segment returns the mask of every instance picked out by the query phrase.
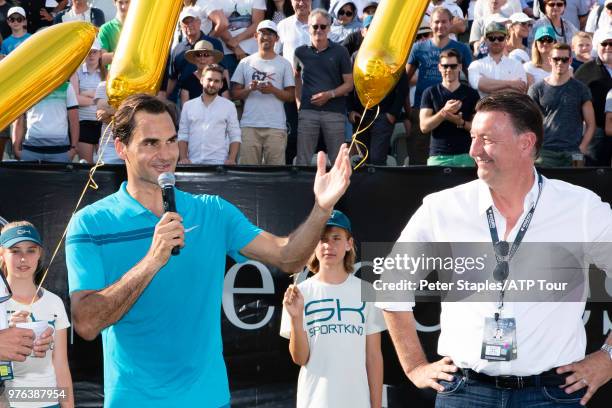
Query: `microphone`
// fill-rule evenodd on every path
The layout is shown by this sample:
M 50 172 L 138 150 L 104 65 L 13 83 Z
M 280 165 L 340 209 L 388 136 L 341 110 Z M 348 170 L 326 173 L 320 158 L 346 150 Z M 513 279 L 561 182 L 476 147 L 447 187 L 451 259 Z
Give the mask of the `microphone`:
M 158 184 L 162 191 L 162 198 L 163 202 L 164 212 L 176 212 L 176 206 L 174 190 L 175 181 L 175 177 L 173 173 L 169 172 L 166 172 L 159 175 L 158 180 Z M 175 246 L 170 253 L 173 255 L 179 255 L 180 251 L 180 246 Z

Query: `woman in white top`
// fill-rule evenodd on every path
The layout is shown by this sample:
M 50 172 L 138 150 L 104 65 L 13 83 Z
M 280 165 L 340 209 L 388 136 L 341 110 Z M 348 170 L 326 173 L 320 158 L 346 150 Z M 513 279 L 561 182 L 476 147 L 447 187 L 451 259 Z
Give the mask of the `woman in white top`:
M 301 366 L 297 391 L 297 407 L 323 407 L 380 408 L 382 403 L 383 360 L 380 344 L 380 332 L 386 329 L 381 310 L 361 299 L 362 285 L 367 283 L 352 275 L 355 258 L 355 250 L 349 219 L 337 209 L 328 222 L 308 266 L 315 275 L 296 286 L 291 284 L 285 294 L 283 302 L 284 307 L 280 335 L 289 339 L 289 350 L 294 362 Z
M 540 81 L 549 76 L 552 70 L 552 67 L 549 61 L 549 56 L 552 50 L 553 45 L 557 42 L 554 31 L 551 26 L 541 26 L 536 31 L 535 40 L 532 46 L 531 57 L 531 61 L 524 64 L 523 66 L 528 76 L 529 85 Z
M 523 63 L 527 62 L 531 59 L 523 42 L 529 35 L 533 20 L 524 13 L 520 13 L 516 13 L 510 16 L 510 21 L 506 43 L 506 47 L 505 51 L 509 57 L 517 60 Z
M 330 40 L 335 42 L 340 43 L 350 34 L 361 29 L 362 27 L 361 22 L 357 16 L 357 10 L 354 2 L 350 1 L 342 1 L 338 3 L 336 10 L 330 10 L 330 13 L 335 17 L 328 36 Z
M 569 21 L 561 17 L 565 11 L 566 0 L 546 0 L 544 7 L 544 15 L 534 23 L 533 30 L 537 31 L 538 27 L 547 26 L 553 30 L 555 41 L 570 44 L 573 37 L 579 30 Z M 532 32 L 528 40 L 528 45 L 531 45 L 535 37 Z
M 29 357 L 23 362 L 13 362 L 14 379 L 6 382 L 7 388 L 20 388 L 27 387 L 31 389 L 57 388 L 59 393 L 65 393 L 55 402 L 10 402 L 13 408 L 30 408 L 55 407 L 70 408 L 74 407 L 73 389 L 67 356 L 67 329 L 70 325 L 63 302 L 58 296 L 44 289 L 37 290 L 38 284 L 44 271 L 43 264 L 43 248 L 38 232 L 32 224 L 26 221 L 8 223 L 2 228 L 0 260 L 0 271 L 6 276 L 12 291 L 12 298 L 6 302 L 6 318 L 11 326 L 19 323 L 31 321 L 44 321 L 55 330 L 53 336 L 54 347 L 52 352 L 46 354 L 43 358 Z

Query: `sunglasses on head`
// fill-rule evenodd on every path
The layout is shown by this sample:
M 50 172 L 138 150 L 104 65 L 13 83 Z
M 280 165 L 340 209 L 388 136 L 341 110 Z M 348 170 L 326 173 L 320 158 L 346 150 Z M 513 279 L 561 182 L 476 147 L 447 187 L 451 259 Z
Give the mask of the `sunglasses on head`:
M 503 261 L 498 262 L 493 272 L 493 276 L 496 281 L 502 282 L 508 278 L 509 272 L 509 265 L 508 261 L 504 259 Z M 508 256 L 509 250 L 509 245 L 507 241 L 500 241 L 494 245 L 494 250 L 497 256 L 504 258 Z
M 612 47 L 612 41 L 605 41 L 600 43 L 600 46 L 605 48 L 606 47 Z
M 564 64 L 569 62 L 570 58 L 568 57 L 551 57 L 551 59 L 555 62 L 560 62 L 564 63 Z
M 20 16 L 18 17 L 9 17 L 7 20 L 10 22 L 17 22 L 21 23 L 22 22 L 26 19 Z
M 458 66 L 458 64 L 440 64 L 440 67 L 444 70 L 448 69 L 453 70 L 455 70 Z
M 353 15 L 353 11 L 349 10 L 339 10 L 337 13 L 338 16 L 343 16 L 352 17 Z
M 319 29 L 323 31 L 327 29 L 328 25 L 326 24 L 314 24 L 310 26 L 313 28 L 314 31 L 320 30 Z
M 551 38 L 553 37 L 546 36 L 544 37 L 542 37 L 537 40 L 538 42 L 545 43 L 549 44 L 555 42 L 555 39 Z
M 550 7 L 552 7 L 550 8 L 556 7 L 560 8 L 565 6 L 565 3 L 561 2 L 550 2 L 545 4 Z
M 502 35 L 498 36 L 488 36 L 486 37 L 489 42 L 504 42 L 506 37 L 504 36 L 506 35 Z

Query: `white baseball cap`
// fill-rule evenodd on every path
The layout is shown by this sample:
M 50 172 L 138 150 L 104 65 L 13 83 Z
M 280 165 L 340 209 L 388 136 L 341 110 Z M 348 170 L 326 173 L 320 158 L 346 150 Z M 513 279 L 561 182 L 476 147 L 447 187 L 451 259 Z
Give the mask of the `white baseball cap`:
M 9 17 L 14 14 L 18 14 L 26 18 L 26 13 L 24 9 L 21 7 L 17 6 L 15 7 L 11 7 L 8 11 L 6 15 L 8 17 Z
M 179 19 L 182 22 L 184 19 L 189 17 L 201 19 L 202 12 L 201 11 L 198 7 L 194 7 L 190 6 L 191 7 L 186 7 L 181 11 Z
M 529 17 L 529 16 L 522 12 L 518 12 L 513 14 L 509 17 L 509 19 L 512 24 L 517 23 L 524 23 L 533 21 L 533 19 Z
M 263 29 L 268 29 L 273 31 L 278 34 L 278 29 L 276 24 L 273 21 L 269 20 L 264 20 L 259 23 L 257 27 L 257 31 L 259 31 Z

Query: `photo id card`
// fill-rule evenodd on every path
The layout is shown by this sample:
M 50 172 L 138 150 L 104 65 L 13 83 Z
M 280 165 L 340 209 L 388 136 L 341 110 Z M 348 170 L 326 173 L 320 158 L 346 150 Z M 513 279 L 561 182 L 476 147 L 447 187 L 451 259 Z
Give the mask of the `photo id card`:
M 510 361 L 517 358 L 516 339 L 516 324 L 514 318 L 502 318 L 496 319 L 492 317 L 485 318 L 484 335 L 481 353 L 481 358 L 490 361 Z
M 13 377 L 13 372 L 12 363 L 8 361 L 0 361 L 0 381 L 4 381 L 11 380 L 15 377 Z

